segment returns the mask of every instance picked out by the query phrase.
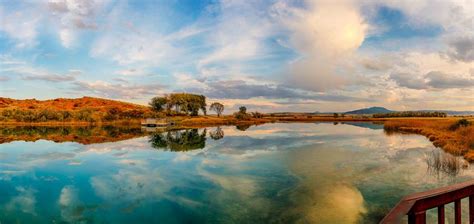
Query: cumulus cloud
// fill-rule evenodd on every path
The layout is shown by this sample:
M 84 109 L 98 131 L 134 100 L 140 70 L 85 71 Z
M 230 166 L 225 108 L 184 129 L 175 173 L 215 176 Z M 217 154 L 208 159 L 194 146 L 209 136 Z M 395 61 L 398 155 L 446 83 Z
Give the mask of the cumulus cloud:
M 461 88 L 474 87 L 474 76 L 469 77 L 471 78 L 466 78 L 453 75 L 451 75 L 441 72 L 437 71 L 433 71 L 428 73 L 424 76 L 427 78 L 427 84 L 432 87 L 435 88 L 443 89 L 448 88 Z
M 427 88 L 427 86 L 425 82 L 425 79 L 421 77 L 416 77 L 418 76 L 413 74 L 407 73 L 391 73 L 390 78 L 396 82 L 400 87 L 405 87 L 413 89 L 423 89 Z
M 462 36 L 464 37 L 460 37 L 450 40 L 448 44 L 449 48 L 448 54 L 452 59 L 467 62 L 473 62 L 474 60 L 474 36 Z
M 402 73 L 392 73 L 390 76 L 391 79 L 397 83 L 400 87 L 404 87 L 412 89 L 426 89 L 430 88 L 439 89 L 462 88 L 474 87 L 474 77 L 463 77 L 455 75 L 449 74 L 444 73 L 439 71 L 431 71 L 421 76 L 416 74 Z
M 341 63 L 355 51 L 363 42 L 367 32 L 368 26 L 361 15 L 357 6 L 348 1 L 309 1 L 305 2 L 306 8 L 302 8 L 290 5 L 284 2 L 280 2 L 274 6 L 273 16 L 283 24 L 290 33 L 288 43 L 288 45 L 294 48 L 302 57 L 289 66 L 290 80 L 296 85 L 306 89 L 321 91 L 342 86 L 346 81 L 344 77 L 340 75 Z

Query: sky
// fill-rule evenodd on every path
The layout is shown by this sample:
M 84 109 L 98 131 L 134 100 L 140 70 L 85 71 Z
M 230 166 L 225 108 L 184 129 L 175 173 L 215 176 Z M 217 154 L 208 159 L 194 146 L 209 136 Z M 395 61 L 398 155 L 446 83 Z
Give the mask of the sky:
M 452 110 L 474 110 L 474 0 L 257 0 L 253 1 L 235 0 L 27 0 L 0 0 L 0 96 L 21 99 L 75 98 L 85 96 L 108 98 L 146 105 L 152 97 L 174 92 L 187 92 L 206 95 L 209 103 L 217 101 L 223 103 L 228 114 L 243 104 L 251 111 L 296 111 L 303 112 L 326 111 L 345 111 L 373 106 L 381 106 L 395 110 L 443 109 Z

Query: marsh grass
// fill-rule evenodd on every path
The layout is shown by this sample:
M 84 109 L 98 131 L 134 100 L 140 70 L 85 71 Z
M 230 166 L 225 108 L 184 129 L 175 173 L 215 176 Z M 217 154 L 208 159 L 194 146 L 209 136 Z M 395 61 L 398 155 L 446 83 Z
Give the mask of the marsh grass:
M 446 175 L 454 177 L 458 175 L 463 170 L 468 168 L 469 164 L 461 157 L 455 156 L 436 150 L 437 151 L 433 151 L 426 156 L 425 160 L 427 164 L 428 172 L 432 174 L 436 174 L 439 176 L 440 173 L 446 174 Z
M 399 119 L 386 121 L 384 125 L 384 130 L 387 134 L 402 133 L 414 133 L 426 136 L 435 146 L 443 149 L 447 152 L 459 156 L 464 156 L 464 158 L 470 162 L 474 162 L 474 125 L 471 125 L 472 121 L 465 119 L 458 120 L 460 119 L 448 118 L 450 119 Z M 456 126 L 456 128 L 452 127 Z

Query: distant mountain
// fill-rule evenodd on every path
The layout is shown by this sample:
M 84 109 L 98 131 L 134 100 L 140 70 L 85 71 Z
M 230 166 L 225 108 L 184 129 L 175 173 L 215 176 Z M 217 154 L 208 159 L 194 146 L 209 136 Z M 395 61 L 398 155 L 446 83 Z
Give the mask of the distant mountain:
M 368 114 L 385 113 L 389 113 L 394 112 L 396 111 L 389 110 L 383 107 L 372 107 L 368 108 L 364 108 L 362 109 L 345 112 L 345 114 Z

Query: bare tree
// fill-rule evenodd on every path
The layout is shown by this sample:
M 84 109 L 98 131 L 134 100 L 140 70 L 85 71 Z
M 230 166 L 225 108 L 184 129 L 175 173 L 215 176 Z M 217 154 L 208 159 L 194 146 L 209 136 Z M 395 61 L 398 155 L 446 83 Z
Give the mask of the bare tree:
M 224 105 L 218 102 L 215 102 L 211 104 L 210 109 L 211 110 L 215 111 L 217 114 L 219 118 L 220 116 L 224 110 Z

